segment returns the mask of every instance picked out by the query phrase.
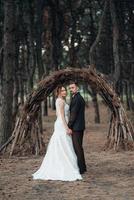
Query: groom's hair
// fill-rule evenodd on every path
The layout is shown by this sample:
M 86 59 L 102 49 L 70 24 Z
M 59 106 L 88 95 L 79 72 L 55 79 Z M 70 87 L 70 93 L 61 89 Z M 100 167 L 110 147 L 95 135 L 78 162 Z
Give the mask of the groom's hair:
M 78 82 L 75 80 L 71 80 L 69 83 L 69 85 L 74 84 L 77 86 L 78 86 Z

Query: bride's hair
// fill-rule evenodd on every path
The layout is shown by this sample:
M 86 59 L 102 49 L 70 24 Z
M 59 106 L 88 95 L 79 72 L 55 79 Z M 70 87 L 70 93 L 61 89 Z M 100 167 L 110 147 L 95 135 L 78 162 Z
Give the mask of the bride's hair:
M 56 97 L 58 97 L 58 96 L 61 91 L 62 87 L 66 89 L 67 88 L 63 85 L 58 85 L 55 90 L 54 92 Z

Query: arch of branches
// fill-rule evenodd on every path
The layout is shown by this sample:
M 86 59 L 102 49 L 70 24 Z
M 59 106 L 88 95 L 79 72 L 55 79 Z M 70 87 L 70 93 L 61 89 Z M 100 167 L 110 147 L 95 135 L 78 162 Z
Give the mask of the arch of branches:
M 132 125 L 130 121 L 127 117 L 124 109 L 120 101 L 120 99 L 112 88 L 103 77 L 104 76 L 90 68 L 78 69 L 80 68 L 67 68 L 62 70 L 57 71 L 50 75 L 45 78 L 38 83 L 37 88 L 32 91 L 25 103 L 21 111 L 21 115 L 16 121 L 16 123 L 12 135 L 6 143 L 2 146 L 0 150 L 5 152 L 8 145 L 10 142 L 10 148 L 9 153 L 10 155 L 25 148 L 27 152 L 28 148 L 34 154 L 39 154 L 42 152 L 42 148 L 43 142 L 38 123 L 38 116 L 40 109 L 41 102 L 60 84 L 66 83 L 71 80 L 83 81 L 93 87 L 96 91 L 103 99 L 111 111 L 111 116 L 105 149 L 112 149 L 117 150 L 122 149 L 126 150 L 130 149 L 134 149 L 134 131 Z

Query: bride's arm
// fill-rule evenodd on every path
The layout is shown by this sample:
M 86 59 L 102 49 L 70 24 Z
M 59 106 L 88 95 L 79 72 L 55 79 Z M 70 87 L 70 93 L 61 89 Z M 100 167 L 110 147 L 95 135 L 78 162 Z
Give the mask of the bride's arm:
M 68 132 L 69 128 L 66 121 L 65 117 L 64 108 L 65 104 L 63 100 L 60 100 L 59 105 L 59 110 L 61 117 L 63 123 L 66 130 L 67 130 Z

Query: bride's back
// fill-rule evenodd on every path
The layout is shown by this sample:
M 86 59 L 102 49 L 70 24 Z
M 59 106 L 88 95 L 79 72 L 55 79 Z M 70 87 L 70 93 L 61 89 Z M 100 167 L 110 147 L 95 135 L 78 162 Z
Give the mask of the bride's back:
M 57 98 L 56 101 L 56 114 L 57 118 L 60 117 L 61 117 L 61 112 L 60 111 L 62 106 L 64 105 L 64 112 L 65 118 L 67 118 L 69 113 L 69 105 L 65 102 L 66 101 L 60 98 Z

